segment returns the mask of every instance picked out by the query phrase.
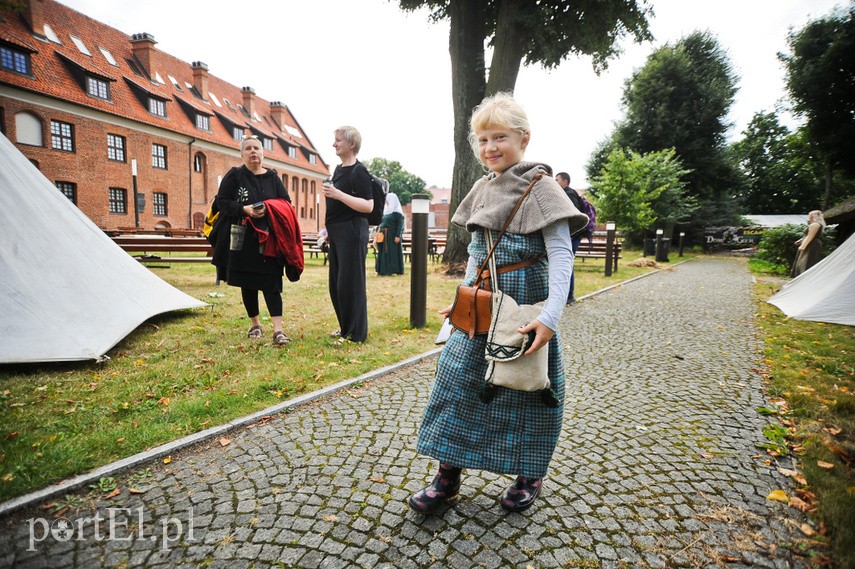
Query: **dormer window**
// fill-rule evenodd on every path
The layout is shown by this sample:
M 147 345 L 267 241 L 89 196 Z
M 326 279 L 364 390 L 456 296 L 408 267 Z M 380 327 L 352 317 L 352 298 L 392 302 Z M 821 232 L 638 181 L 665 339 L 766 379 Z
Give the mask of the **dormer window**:
M 99 46 L 99 49 L 106 60 L 112 65 L 118 67 L 118 65 L 114 57 L 110 51 L 105 48 Z
M 0 66 L 7 70 L 26 75 L 30 75 L 30 59 L 28 54 L 7 46 L 0 46 Z
M 61 45 L 61 42 L 56 34 L 53 29 L 49 25 L 45 23 L 43 26 L 44 33 L 47 38 L 54 43 Z
M 271 151 L 273 150 L 272 138 L 262 137 L 262 143 L 264 150 Z
M 196 116 L 196 127 L 201 130 L 210 131 L 210 121 L 208 115 L 198 114 Z
M 296 147 L 292 146 L 288 146 L 288 154 L 289 158 L 296 159 L 297 157 L 297 151 Z
M 233 126 L 232 129 L 232 135 L 234 140 L 239 141 L 241 140 L 244 133 L 244 132 L 243 128 L 237 126 Z
M 317 163 L 317 156 L 314 154 L 310 153 L 308 156 L 309 163 L 313 165 L 316 165 Z
M 79 51 L 83 54 L 91 57 L 91 53 L 81 39 L 75 36 L 71 35 L 69 36 Z
M 108 82 L 91 76 L 86 76 L 87 92 L 90 96 L 105 100 L 110 100 L 110 91 Z
M 154 115 L 162 117 L 166 117 L 165 101 L 153 97 L 149 97 L 149 112 Z

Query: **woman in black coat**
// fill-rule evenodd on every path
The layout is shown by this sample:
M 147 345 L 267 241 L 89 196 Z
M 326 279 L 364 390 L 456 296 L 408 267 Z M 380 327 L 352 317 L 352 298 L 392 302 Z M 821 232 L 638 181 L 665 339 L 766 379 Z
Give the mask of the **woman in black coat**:
M 222 180 L 217 194 L 216 203 L 222 219 L 218 219 L 212 263 L 217 267 L 217 277 L 232 286 L 240 287 L 244 306 L 251 321 L 251 326 L 247 334 L 249 338 L 262 338 L 263 332 L 260 324 L 258 292 L 262 292 L 274 327 L 273 342 L 279 346 L 291 341 L 284 332 L 282 324 L 283 305 L 282 299 L 284 264 L 281 259 L 265 257 L 262 253 L 257 234 L 252 225 L 268 232 L 270 226 L 264 201 L 278 199 L 291 203 L 287 191 L 275 170 L 263 167 L 264 150 L 261 143 L 256 135 L 242 138 L 240 151 L 244 166 L 232 168 Z M 246 218 L 251 218 L 253 225 L 243 223 Z

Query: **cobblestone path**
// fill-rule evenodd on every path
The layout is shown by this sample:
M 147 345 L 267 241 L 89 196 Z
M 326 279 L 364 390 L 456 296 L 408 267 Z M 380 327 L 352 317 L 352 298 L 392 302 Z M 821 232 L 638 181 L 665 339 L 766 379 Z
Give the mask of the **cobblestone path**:
M 441 516 L 427 518 L 409 511 L 404 499 L 431 479 L 435 462 L 415 454 L 415 438 L 435 367 L 435 357 L 231 434 L 227 447 L 213 440 L 176 454 L 171 462 L 119 475 L 123 494 L 51 522 L 45 510 L 31 509 L 0 520 L 0 567 L 164 567 L 246 568 L 277 567 L 450 567 L 803 567 L 786 545 L 799 537 L 792 508 L 765 499 L 772 489 L 789 489 L 788 480 L 755 448 L 766 420 L 755 411 L 766 402 L 762 380 L 756 371 L 759 345 L 752 323 L 751 277 L 737 260 L 697 260 L 627 284 L 567 308 L 561 329 L 569 378 L 564 430 L 539 502 L 524 514 L 505 514 L 496 499 L 511 478 L 478 471 L 466 472 L 460 501 Z M 143 493 L 128 494 L 129 476 Z

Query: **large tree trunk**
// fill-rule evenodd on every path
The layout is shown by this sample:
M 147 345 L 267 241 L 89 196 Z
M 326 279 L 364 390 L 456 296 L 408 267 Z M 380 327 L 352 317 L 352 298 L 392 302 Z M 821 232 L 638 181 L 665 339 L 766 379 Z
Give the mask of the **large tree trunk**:
M 526 34 L 521 32 L 521 27 L 517 24 L 515 19 L 525 7 L 519 5 L 519 1 L 509 0 L 501 0 L 499 7 L 496 25 L 496 31 L 493 42 L 493 53 L 485 95 L 491 96 L 501 91 L 513 93 L 525 50 L 525 38 Z
M 485 89 L 484 41 L 486 36 L 483 0 L 451 0 L 449 7 L 450 27 L 449 47 L 452 69 L 452 90 L 454 121 L 454 140 L 455 156 L 450 207 L 450 216 L 454 214 L 459 204 L 482 173 L 479 161 L 475 157 L 468 140 L 469 120 L 472 109 L 483 100 Z M 466 262 L 468 256 L 467 247 L 471 236 L 466 230 L 449 223 L 446 249 L 444 255 L 444 263 Z

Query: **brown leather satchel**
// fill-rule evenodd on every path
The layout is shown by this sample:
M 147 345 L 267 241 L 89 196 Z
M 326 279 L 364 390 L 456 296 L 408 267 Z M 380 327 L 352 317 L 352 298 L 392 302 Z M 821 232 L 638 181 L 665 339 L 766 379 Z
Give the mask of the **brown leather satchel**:
M 479 270 L 475 281 L 472 286 L 458 285 L 455 300 L 449 315 L 449 322 L 456 328 L 467 334 L 471 340 L 476 334 L 487 334 L 491 321 L 492 301 L 493 295 L 490 284 L 490 272 L 486 267 L 499 241 L 504 234 L 525 199 L 537 181 L 541 178 L 542 174 L 538 173 L 515 205 Z M 539 258 L 496 269 L 499 274 L 524 267 L 539 260 Z

